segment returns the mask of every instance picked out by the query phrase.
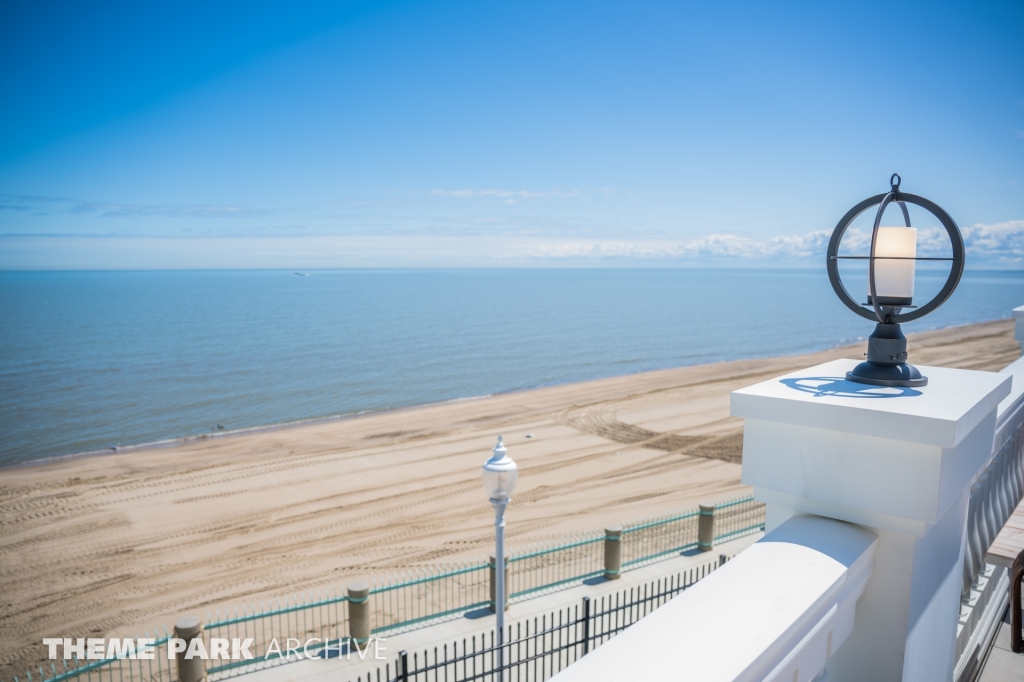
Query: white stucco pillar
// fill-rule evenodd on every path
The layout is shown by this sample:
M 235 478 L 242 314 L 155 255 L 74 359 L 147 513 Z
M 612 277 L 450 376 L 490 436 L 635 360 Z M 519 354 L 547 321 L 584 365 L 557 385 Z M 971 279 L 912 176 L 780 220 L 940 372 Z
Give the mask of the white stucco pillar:
M 1020 345 L 1024 348 L 1024 306 L 1020 306 L 1012 310 L 1013 317 L 1015 320 L 1015 338 Z
M 930 385 L 920 388 L 884 388 L 849 382 L 844 377 L 859 361 L 837 360 L 733 392 L 731 414 L 745 418 L 742 482 L 755 488 L 754 497 L 767 503 L 767 532 L 795 514 L 813 514 L 859 524 L 879 536 L 872 577 L 857 605 L 854 631 L 827 664 L 830 682 L 895 681 L 933 682 L 952 679 L 969 485 L 991 453 L 998 402 L 1009 393 L 1011 376 L 985 372 L 919 366 Z

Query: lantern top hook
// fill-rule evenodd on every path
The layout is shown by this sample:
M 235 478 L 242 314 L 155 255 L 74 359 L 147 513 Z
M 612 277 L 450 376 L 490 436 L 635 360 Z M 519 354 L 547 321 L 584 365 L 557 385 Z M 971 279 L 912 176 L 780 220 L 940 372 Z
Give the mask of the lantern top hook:
M 901 176 L 897 173 L 893 173 L 890 179 L 891 193 L 895 194 L 899 192 L 901 181 Z

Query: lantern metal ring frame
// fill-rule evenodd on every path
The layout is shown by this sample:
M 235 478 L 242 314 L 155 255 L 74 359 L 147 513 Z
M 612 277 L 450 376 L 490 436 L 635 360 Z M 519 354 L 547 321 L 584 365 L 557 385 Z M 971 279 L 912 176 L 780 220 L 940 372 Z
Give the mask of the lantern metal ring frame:
M 855 382 L 885 386 L 924 386 L 928 382 L 915 367 L 906 364 L 906 340 L 898 325 L 919 319 L 932 312 L 944 303 L 957 287 L 964 269 L 964 243 L 959 229 L 952 217 L 935 203 L 923 197 L 900 190 L 901 177 L 894 173 L 890 179 L 890 192 L 873 196 L 857 204 L 846 213 L 834 229 L 827 250 L 827 270 L 830 282 L 839 299 L 851 310 L 861 316 L 877 323 L 875 331 L 868 339 L 868 360 L 847 374 L 847 379 Z M 937 218 L 947 232 L 952 248 L 952 257 L 884 257 L 875 255 L 878 232 L 883 213 L 891 202 L 900 206 L 907 228 L 911 225 L 906 203 L 918 205 Z M 946 281 L 938 294 L 923 306 L 887 305 L 876 296 L 875 260 L 951 261 L 951 269 Z M 870 256 L 839 256 L 838 252 L 841 241 L 850 224 L 860 215 L 875 205 L 879 206 L 873 225 Z M 856 302 L 847 291 L 840 278 L 838 268 L 838 260 L 869 260 L 870 309 Z M 902 314 L 902 308 L 917 308 Z

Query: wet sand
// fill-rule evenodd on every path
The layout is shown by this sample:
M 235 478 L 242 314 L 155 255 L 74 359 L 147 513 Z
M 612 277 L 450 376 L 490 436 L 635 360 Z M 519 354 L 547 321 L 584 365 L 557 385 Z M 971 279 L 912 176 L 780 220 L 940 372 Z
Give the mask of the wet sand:
M 130 634 L 173 622 L 182 615 L 344 584 L 417 566 L 486 555 L 493 542 L 492 512 L 481 487 L 479 470 L 500 432 L 521 469 L 519 487 L 507 515 L 510 546 L 546 539 L 746 492 L 741 483 L 742 421 L 728 415 L 730 390 L 839 357 L 861 357 L 862 343 L 808 355 L 728 362 L 659 371 L 347 419 L 189 442 L 177 446 L 66 460 L 0 470 L 0 679 L 12 679 L 46 657 L 41 638 Z M 909 349 L 913 363 L 997 371 L 1020 356 L 1010 319 L 913 335 Z

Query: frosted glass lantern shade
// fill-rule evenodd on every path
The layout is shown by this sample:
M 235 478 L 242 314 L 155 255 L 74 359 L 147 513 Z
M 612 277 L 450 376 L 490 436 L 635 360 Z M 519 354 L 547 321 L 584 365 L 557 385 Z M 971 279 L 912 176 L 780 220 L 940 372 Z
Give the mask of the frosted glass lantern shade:
M 508 500 L 511 496 L 517 483 L 518 475 L 516 463 L 508 456 L 501 437 L 499 435 L 498 443 L 494 449 L 492 457 L 483 465 L 482 480 L 484 488 L 491 500 Z
M 518 477 L 518 473 L 514 468 L 510 471 L 497 471 L 489 470 L 485 467 L 483 475 L 483 484 L 489 498 L 501 500 L 509 498 L 514 490 Z
M 875 245 L 874 275 L 876 292 L 879 305 L 910 305 L 914 292 L 915 266 L 917 231 L 914 227 L 879 227 Z M 869 280 L 868 287 L 869 302 L 871 294 Z M 900 258 L 891 260 L 886 258 Z

